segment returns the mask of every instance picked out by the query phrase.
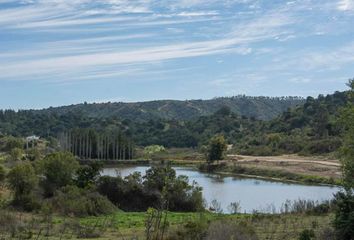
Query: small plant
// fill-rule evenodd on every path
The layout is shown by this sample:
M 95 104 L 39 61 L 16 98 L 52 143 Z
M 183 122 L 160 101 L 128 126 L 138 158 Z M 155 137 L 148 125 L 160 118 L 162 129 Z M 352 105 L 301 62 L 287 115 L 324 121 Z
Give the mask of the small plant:
M 313 240 L 315 237 L 314 229 L 313 231 L 312 229 L 310 230 L 306 229 L 304 230 L 300 233 L 299 240 Z
M 222 213 L 223 211 L 221 207 L 221 203 L 219 202 L 215 199 L 214 198 L 211 202 L 211 206 L 208 208 L 212 211 L 218 213 Z
M 240 202 L 232 202 L 228 207 L 229 212 L 232 214 L 236 214 L 241 212 L 241 209 Z

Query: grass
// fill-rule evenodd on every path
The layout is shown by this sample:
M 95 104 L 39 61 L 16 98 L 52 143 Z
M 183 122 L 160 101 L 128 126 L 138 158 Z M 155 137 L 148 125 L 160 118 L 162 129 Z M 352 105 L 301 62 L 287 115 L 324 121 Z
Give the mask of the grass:
M 180 228 L 190 221 L 196 221 L 203 219 L 208 222 L 220 220 L 225 220 L 242 223 L 246 223 L 252 226 L 260 239 L 297 239 L 300 232 L 306 229 L 314 229 L 317 233 L 326 228 L 330 227 L 332 215 L 320 215 L 294 214 L 267 215 L 251 214 L 244 214 L 230 215 L 210 213 L 183 213 L 169 212 L 167 218 L 170 230 Z M 123 236 L 143 236 L 146 216 L 146 213 L 126 212 L 118 212 L 110 216 L 114 223 L 113 228 L 119 230 Z M 92 217 L 81 219 L 81 223 L 87 225 L 94 225 L 98 222 L 104 222 L 105 217 Z
M 307 175 L 296 173 L 280 170 L 268 169 L 257 167 L 242 166 L 237 164 L 232 165 L 220 164 L 215 164 L 208 166 L 205 164 L 203 164 L 198 168 L 202 171 L 211 171 L 217 173 L 234 174 L 242 176 L 253 177 L 258 177 L 271 179 L 275 180 L 296 182 L 308 184 L 319 184 L 338 185 L 338 186 L 342 185 L 341 179 L 336 179 L 318 176 L 312 175 Z
M 16 235 L 29 236 L 33 239 L 67 239 L 90 238 L 103 240 L 104 239 L 134 239 L 144 239 L 145 222 L 147 215 L 145 212 L 126 212 L 118 211 L 111 215 L 81 218 L 54 216 L 6 211 L 0 211 L 0 238 L 10 236 L 11 232 L 16 226 L 20 226 Z M 219 220 L 235 222 L 252 226 L 260 240 L 273 239 L 273 240 L 298 239 L 299 233 L 306 229 L 313 229 L 317 234 L 326 228 L 330 227 L 334 215 L 328 214 L 320 215 L 298 214 L 277 214 L 273 215 L 261 214 L 239 214 L 233 215 L 219 214 L 207 212 L 199 213 L 186 213 L 168 212 L 167 216 L 167 220 L 169 224 L 169 232 L 173 232 L 177 229 L 181 229 L 189 222 L 201 221 L 202 220 L 208 223 Z M 12 226 L 6 231 L 6 223 Z M 8 214 L 12 217 L 1 217 Z M 8 219 L 13 219 L 8 223 Z
M 311 175 L 306 175 L 284 171 L 268 169 L 265 169 L 253 167 L 248 167 L 235 165 L 231 167 L 231 173 L 242 174 L 260 176 L 279 179 L 283 180 L 287 180 L 305 183 L 310 184 L 322 184 L 337 185 L 341 185 L 341 181 L 337 179 L 323 177 Z

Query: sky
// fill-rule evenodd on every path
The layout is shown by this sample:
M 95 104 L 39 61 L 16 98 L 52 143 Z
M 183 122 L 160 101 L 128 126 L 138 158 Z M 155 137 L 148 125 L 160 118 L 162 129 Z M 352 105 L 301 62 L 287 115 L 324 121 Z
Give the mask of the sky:
M 354 0 L 146 0 L 0 0 L 0 109 L 35 109 L 86 102 L 126 102 L 162 99 L 207 99 L 220 96 L 232 96 L 242 94 L 254 96 L 315 96 L 345 90 L 348 79 L 354 78 Z

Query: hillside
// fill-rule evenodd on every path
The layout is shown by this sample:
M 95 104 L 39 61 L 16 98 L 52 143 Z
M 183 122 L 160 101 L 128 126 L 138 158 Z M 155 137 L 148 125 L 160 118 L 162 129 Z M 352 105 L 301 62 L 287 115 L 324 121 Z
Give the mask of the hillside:
M 337 123 L 339 109 L 347 103 L 347 92 L 337 92 L 326 96 L 321 95 L 317 98 L 308 97 L 303 104 L 281 113 L 276 117 L 268 121 L 261 120 L 236 114 L 232 110 L 241 105 L 231 105 L 232 102 L 239 102 L 248 103 L 248 108 L 255 112 L 261 108 L 256 103 L 269 104 L 268 109 L 276 109 L 270 105 L 270 101 L 280 102 L 289 100 L 265 98 L 252 101 L 244 97 L 215 99 L 206 101 L 160 101 L 141 103 L 123 103 L 85 104 L 35 111 L 0 111 L 0 132 L 17 136 L 26 136 L 34 134 L 44 137 L 50 136 L 56 137 L 61 133 L 71 129 L 78 128 L 83 129 L 90 128 L 101 132 L 119 130 L 132 139 L 136 145 L 143 146 L 158 144 L 167 147 L 194 147 L 205 145 L 211 137 L 217 134 L 223 134 L 229 143 L 234 145 L 238 153 L 253 155 L 253 154 L 270 155 L 285 153 L 307 152 L 312 153 L 332 152 L 338 148 L 341 144 L 340 134 L 341 130 Z M 209 115 L 196 117 L 186 115 L 191 106 L 198 106 L 208 107 L 210 112 L 215 107 L 215 112 Z M 159 113 L 164 116 L 172 116 L 180 111 L 187 120 L 180 120 L 183 116 L 176 116 L 176 119 L 163 118 L 159 117 Z M 140 115 L 128 109 L 137 109 L 138 104 L 146 109 L 154 109 L 146 112 L 140 111 Z M 181 108 L 171 107 L 175 102 Z M 192 103 L 186 108 L 188 102 Z M 263 109 L 260 113 L 266 113 Z M 163 104 L 164 107 L 157 108 Z
M 231 97 L 215 98 L 210 100 L 188 100 L 184 101 L 172 100 L 163 100 L 143 102 L 126 103 L 120 102 L 98 103 L 86 104 L 88 103 L 59 107 L 51 108 L 40 110 L 31 110 L 35 113 L 54 113 L 59 115 L 63 115 L 72 112 L 79 113 L 86 117 L 101 118 L 118 117 L 122 119 L 138 120 L 163 119 L 188 120 L 194 119 L 198 117 L 210 115 L 217 111 L 222 106 L 227 106 L 236 114 L 263 120 L 269 120 L 277 116 L 289 108 L 303 104 L 304 99 L 297 97 L 278 97 L 274 98 L 268 97 L 258 97 L 237 96 Z

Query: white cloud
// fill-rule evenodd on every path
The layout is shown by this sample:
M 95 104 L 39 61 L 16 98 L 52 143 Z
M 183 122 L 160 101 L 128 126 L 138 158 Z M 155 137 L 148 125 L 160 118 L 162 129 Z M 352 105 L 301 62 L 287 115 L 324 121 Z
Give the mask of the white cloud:
M 340 0 L 338 3 L 337 8 L 338 10 L 343 11 L 349 11 L 354 10 L 354 0 Z

